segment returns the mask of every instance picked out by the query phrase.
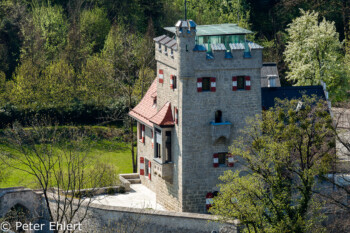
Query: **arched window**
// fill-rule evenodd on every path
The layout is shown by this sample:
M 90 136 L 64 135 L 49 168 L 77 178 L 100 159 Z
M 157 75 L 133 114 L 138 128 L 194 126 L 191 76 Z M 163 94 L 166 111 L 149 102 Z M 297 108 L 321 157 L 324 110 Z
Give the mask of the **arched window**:
M 218 109 L 215 113 L 215 123 L 221 123 L 222 121 L 222 112 L 219 110 Z

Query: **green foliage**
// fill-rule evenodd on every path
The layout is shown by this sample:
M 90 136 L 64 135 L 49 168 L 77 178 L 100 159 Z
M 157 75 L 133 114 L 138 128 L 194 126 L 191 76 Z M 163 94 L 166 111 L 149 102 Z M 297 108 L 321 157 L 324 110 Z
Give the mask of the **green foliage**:
M 59 53 L 63 50 L 67 42 L 66 38 L 68 30 L 68 24 L 65 16 L 63 13 L 63 8 L 60 6 L 51 6 L 49 1 L 46 5 L 42 4 L 40 7 L 35 1 L 32 7 L 33 21 L 35 29 L 39 31 L 44 43 L 43 47 L 48 61 L 51 61 L 58 58 Z
M 187 5 L 188 9 L 188 19 L 192 19 L 198 24 L 207 24 L 230 23 L 235 23 L 244 28 L 250 29 L 250 14 L 249 7 L 245 0 L 238 1 L 236 0 L 221 0 L 217 1 L 203 0 L 198 1 L 188 1 Z M 184 12 L 184 0 L 176 0 L 173 7 L 175 9 L 179 9 L 180 15 L 177 15 L 178 19 L 184 18 L 183 12 Z
M 93 53 L 100 52 L 104 45 L 105 39 L 110 29 L 110 23 L 107 17 L 107 13 L 104 9 L 100 8 L 95 8 L 91 10 L 85 10 L 81 13 L 80 20 L 80 27 L 82 39 L 85 47 Z
M 80 83 L 79 87 L 83 101 L 86 102 L 91 102 L 96 104 L 101 105 L 111 100 L 111 97 L 115 96 L 115 84 L 114 80 L 112 76 L 113 72 L 113 68 L 111 64 L 107 60 L 103 59 L 99 56 L 93 56 L 88 58 L 85 66 L 83 67 L 82 72 L 79 78 Z
M 0 71 L 0 106 L 1 104 L 1 100 L 3 100 L 5 92 L 6 82 L 6 76 L 4 72 Z
M 210 211 L 215 214 L 219 215 L 224 219 L 239 219 L 246 228 L 244 232 L 324 232 L 319 223 L 324 217 L 320 211 L 321 205 L 313 191 L 318 189 L 317 182 L 317 176 L 328 172 L 335 152 L 332 130 L 332 121 L 326 110 L 326 102 L 304 96 L 301 100 L 304 106 L 299 110 L 295 110 L 299 100 L 281 101 L 274 108 L 264 112 L 263 117 L 259 116 L 249 120 L 247 128 L 243 132 L 242 138 L 235 140 L 230 149 L 238 162 L 236 171 L 228 171 L 221 177 L 220 192 L 219 196 L 214 199 L 214 204 Z
M 345 90 L 349 88 L 349 80 L 347 76 L 344 65 L 340 52 L 342 45 L 339 40 L 339 35 L 336 31 L 334 22 L 329 22 L 324 19 L 319 23 L 318 18 L 319 14 L 315 12 L 306 12 L 301 10 L 302 16 L 297 18 L 290 24 L 288 29 L 289 39 L 284 53 L 286 62 L 288 65 L 290 70 L 287 74 L 287 79 L 292 81 L 299 85 L 312 85 L 319 84 L 322 79 L 328 86 L 331 96 L 335 98 L 341 98 Z
M 21 28 L 25 18 L 27 17 L 27 8 L 20 0 L 12 1 L 8 0 L 0 1 L 0 70 L 6 74 L 7 79 L 11 79 L 14 71 L 19 61 L 21 47 L 23 38 L 20 33 Z

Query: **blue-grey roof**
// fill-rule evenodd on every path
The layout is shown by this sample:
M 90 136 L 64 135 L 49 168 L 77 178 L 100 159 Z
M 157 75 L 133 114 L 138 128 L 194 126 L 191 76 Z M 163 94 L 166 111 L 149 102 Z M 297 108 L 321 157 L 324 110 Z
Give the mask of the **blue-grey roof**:
M 176 40 L 165 35 L 161 35 L 163 36 L 159 36 L 153 39 L 156 42 L 166 46 L 169 48 L 176 50 L 177 50 L 177 44 Z
M 251 31 L 240 27 L 236 24 L 215 24 L 211 25 L 197 25 L 196 30 L 197 30 L 196 35 L 199 36 L 206 36 L 219 35 L 223 35 L 248 34 L 252 33 Z M 174 33 L 176 32 L 176 28 L 174 27 L 165 27 L 164 29 L 170 32 Z
M 306 95 L 310 96 L 315 95 L 320 98 L 325 100 L 325 97 L 323 89 L 321 85 L 317 85 L 319 86 L 303 86 L 281 87 L 272 87 L 268 88 L 268 87 L 261 88 L 262 104 L 262 108 L 264 109 L 268 109 L 275 106 L 275 99 L 278 98 L 283 100 L 284 99 L 292 100 L 293 99 L 298 99 L 302 97 L 302 95 Z
M 207 51 L 207 49 L 204 45 L 200 45 L 196 44 L 194 49 L 192 50 L 195 51 Z

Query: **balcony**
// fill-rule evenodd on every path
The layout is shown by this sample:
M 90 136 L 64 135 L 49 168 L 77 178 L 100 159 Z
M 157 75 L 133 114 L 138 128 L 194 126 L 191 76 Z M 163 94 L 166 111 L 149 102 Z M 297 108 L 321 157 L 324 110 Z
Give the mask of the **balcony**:
M 215 123 L 217 122 L 212 121 L 211 123 L 210 121 L 211 127 L 212 139 L 213 143 L 220 138 L 224 137 L 226 141 L 228 139 L 229 139 L 231 133 L 231 129 L 232 123 L 227 121 L 225 122 Z
M 172 183 L 173 177 L 173 170 L 174 164 L 175 163 L 171 162 L 162 163 L 160 159 L 154 158 L 154 164 L 153 162 L 154 167 L 153 172 L 157 175 L 162 178 L 166 181 Z

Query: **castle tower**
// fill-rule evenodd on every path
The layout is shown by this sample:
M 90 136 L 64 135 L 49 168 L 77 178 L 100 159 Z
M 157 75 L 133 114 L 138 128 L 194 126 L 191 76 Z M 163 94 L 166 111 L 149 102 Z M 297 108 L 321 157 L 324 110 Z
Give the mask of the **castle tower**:
M 232 143 L 233 139 L 241 136 L 239 132 L 245 125 L 245 118 L 261 113 L 261 95 L 260 72 L 262 65 L 262 47 L 246 40 L 245 35 L 251 32 L 232 24 L 210 25 L 197 25 L 191 20 L 179 20 L 174 27 L 164 28 L 175 36 L 169 37 L 165 35 L 155 38 L 155 58 L 157 62 L 157 77 L 140 103 L 128 114 L 138 121 L 138 167 L 142 183 L 148 187 L 156 193 L 158 202 L 168 209 L 176 211 L 205 213 L 210 204 L 210 199 L 217 190 L 218 178 L 227 170 L 236 168 L 234 155 L 229 154 L 228 148 Z

